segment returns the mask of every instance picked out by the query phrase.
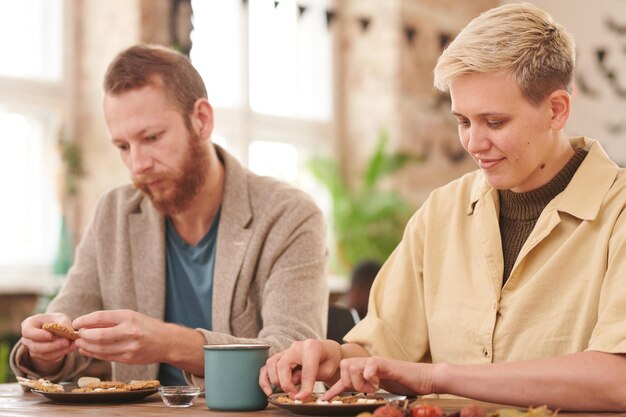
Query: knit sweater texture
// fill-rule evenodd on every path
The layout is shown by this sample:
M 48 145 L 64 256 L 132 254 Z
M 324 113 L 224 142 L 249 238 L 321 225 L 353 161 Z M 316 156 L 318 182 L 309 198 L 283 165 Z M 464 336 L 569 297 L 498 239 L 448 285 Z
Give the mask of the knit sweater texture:
M 559 173 L 549 182 L 540 188 L 527 192 L 519 193 L 509 190 L 499 190 L 500 209 L 499 222 L 504 262 L 503 279 L 503 286 L 509 277 L 519 253 L 534 227 L 541 213 L 549 202 L 566 188 L 587 154 L 586 150 L 578 148 L 573 156 Z

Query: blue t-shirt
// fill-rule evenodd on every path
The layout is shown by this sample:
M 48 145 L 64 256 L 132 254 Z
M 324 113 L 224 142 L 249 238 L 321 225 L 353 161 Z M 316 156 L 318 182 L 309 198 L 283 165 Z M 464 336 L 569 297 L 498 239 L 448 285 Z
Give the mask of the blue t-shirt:
M 166 221 L 166 291 L 165 322 L 180 324 L 190 328 L 203 328 L 211 331 L 212 325 L 212 300 L 213 278 L 220 209 L 206 235 L 195 245 L 188 244 L 179 236 L 169 218 Z M 162 385 L 186 385 L 182 372 L 179 368 L 166 364 L 160 363 L 159 378 Z

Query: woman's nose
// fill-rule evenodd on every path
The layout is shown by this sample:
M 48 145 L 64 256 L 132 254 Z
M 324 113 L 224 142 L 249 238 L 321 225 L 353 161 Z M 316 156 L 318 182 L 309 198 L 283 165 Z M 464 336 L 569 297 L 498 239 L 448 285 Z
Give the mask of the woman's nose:
M 479 127 L 472 126 L 469 130 L 467 144 L 467 150 L 470 154 L 474 155 L 479 154 L 487 150 L 491 147 L 491 143 L 488 138 L 485 131 Z

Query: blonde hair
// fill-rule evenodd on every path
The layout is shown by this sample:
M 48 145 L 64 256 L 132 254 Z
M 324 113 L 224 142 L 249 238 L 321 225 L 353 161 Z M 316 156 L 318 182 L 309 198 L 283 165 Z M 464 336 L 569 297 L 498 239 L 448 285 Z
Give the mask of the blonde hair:
M 450 81 L 461 74 L 472 73 L 488 73 L 506 70 L 513 74 L 522 93 L 530 103 L 539 104 L 551 93 L 562 88 L 571 92 L 575 59 L 575 45 L 572 36 L 547 13 L 529 3 L 516 3 L 502 6 L 486 11 L 471 21 L 448 46 L 439 58 L 434 71 L 434 86 L 442 92 L 448 91 Z

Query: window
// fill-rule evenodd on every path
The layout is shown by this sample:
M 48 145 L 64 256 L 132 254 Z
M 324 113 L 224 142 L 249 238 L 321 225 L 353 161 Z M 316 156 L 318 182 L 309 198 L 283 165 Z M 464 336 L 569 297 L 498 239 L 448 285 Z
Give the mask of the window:
M 194 16 L 193 46 L 190 55 L 192 61 L 203 77 L 208 89 L 209 99 L 215 110 L 214 141 L 224 146 L 252 170 L 261 175 L 270 175 L 287 181 L 309 192 L 324 207 L 324 192 L 312 179 L 304 164 L 313 154 L 328 153 L 332 143 L 332 95 L 331 34 L 328 30 L 326 19 L 327 0 L 310 0 L 306 3 L 287 0 L 276 2 L 272 0 L 233 0 L 207 1 L 192 1 Z
M 330 120 L 330 38 L 326 26 L 325 8 L 315 8 L 300 17 L 295 1 L 283 1 L 276 8 L 273 1 L 251 1 L 249 7 L 249 21 L 250 105 L 253 110 L 262 113 L 317 120 Z
M 0 76 L 5 76 L 50 81 L 60 81 L 62 77 L 62 48 L 63 38 L 62 25 L 63 5 L 62 0 L 36 0 L 25 2 L 10 2 L 6 1 L 0 4 L 0 32 L 3 40 L 3 52 L 6 59 L 0 60 Z
M 59 224 L 59 208 L 57 203 L 56 188 L 53 177 L 50 173 L 55 171 L 55 165 L 53 143 L 47 135 L 51 128 L 43 117 L 22 112 L 0 111 L 0 135 L 3 139 L 3 150 L 0 154 L 0 175 L 3 180 L 3 192 L 7 203 L 1 206 L 0 228 L 3 232 L 0 238 L 0 264 L 5 266 L 10 265 L 44 265 L 50 263 L 54 254 Z
M 0 175 L 2 179 L 2 203 L 0 210 L 0 282 L 14 281 L 27 273 L 29 278 L 34 278 L 33 273 L 49 274 L 55 254 L 59 235 L 61 213 L 56 175 L 59 171 L 56 143 L 66 105 L 65 66 L 63 61 L 66 35 L 64 25 L 66 6 L 63 0 L 31 0 L 27 2 L 0 2 L 0 33 L 4 55 L 7 59 L 0 60 L 0 135 L 2 146 L 0 154 Z

